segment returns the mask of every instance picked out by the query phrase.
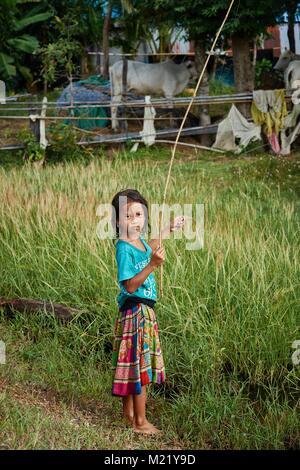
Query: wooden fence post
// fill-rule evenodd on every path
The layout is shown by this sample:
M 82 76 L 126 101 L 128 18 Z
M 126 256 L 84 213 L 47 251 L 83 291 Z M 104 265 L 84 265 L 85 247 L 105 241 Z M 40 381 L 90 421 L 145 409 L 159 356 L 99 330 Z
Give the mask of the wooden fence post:
M 37 141 L 42 149 L 45 150 L 48 144 L 46 137 L 46 122 L 45 122 L 47 106 L 47 97 L 43 97 L 42 104 L 41 115 L 35 114 L 29 114 L 29 126 L 35 136 Z M 42 159 L 35 162 L 38 166 L 43 166 L 45 158 Z

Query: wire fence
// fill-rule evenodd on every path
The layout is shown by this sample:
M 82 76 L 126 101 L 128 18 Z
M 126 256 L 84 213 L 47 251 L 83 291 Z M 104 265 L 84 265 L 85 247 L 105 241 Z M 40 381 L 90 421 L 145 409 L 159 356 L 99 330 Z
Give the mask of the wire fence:
M 171 105 L 175 107 L 186 107 L 192 99 L 192 97 L 188 96 L 186 97 L 176 97 L 172 99 L 160 98 L 151 98 L 151 103 L 147 104 L 144 99 L 123 101 L 113 101 L 109 100 L 105 101 L 98 100 L 85 102 L 75 100 L 70 104 L 58 104 L 57 101 L 47 101 L 47 109 L 71 109 L 75 107 L 80 108 L 91 108 L 96 107 L 111 108 L 111 106 L 136 107 L 146 108 L 147 107 L 164 108 Z M 200 95 L 194 98 L 193 105 L 202 106 L 206 105 L 229 104 L 239 104 L 252 102 L 253 98 L 253 93 L 235 93 L 237 94 L 225 95 L 218 95 L 214 96 L 208 95 Z M 2 107 L 6 112 L 7 110 L 14 111 L 26 110 L 30 111 L 34 108 L 38 109 L 42 107 L 42 103 L 41 99 L 36 101 L 30 101 L 18 102 L 17 105 L 9 108 L 4 104 L 0 107 L 0 114 Z M 285 96 L 287 101 L 291 101 L 292 92 L 287 89 Z M 130 98 L 130 94 L 124 97 L 126 98 Z
M 185 118 L 181 115 L 165 116 L 164 113 L 174 113 L 176 108 L 186 108 L 191 102 L 193 96 L 175 97 L 171 99 L 155 97 L 151 98 L 151 103 L 128 94 L 123 94 L 122 99 L 112 102 L 108 85 L 90 85 L 89 90 L 106 90 L 107 99 L 82 101 L 70 98 L 64 103 L 56 101 L 42 101 L 37 95 L 27 94 L 22 94 L 7 98 L 0 105 L 0 119 L 15 121 L 27 120 L 30 126 L 34 121 L 37 125 L 35 131 L 38 141 L 39 137 L 38 126 L 45 126 L 45 122 L 62 121 L 68 120 L 68 124 L 72 125 L 76 130 L 93 134 L 98 137 L 93 140 L 77 142 L 81 145 L 95 143 L 115 143 L 135 139 L 136 143 L 141 141 L 139 134 L 128 131 L 127 123 L 135 122 L 142 126 L 144 122 L 150 121 L 154 123 L 159 122 L 180 123 Z M 247 92 L 213 96 L 209 95 L 200 95 L 195 97 L 193 101 L 193 108 L 201 106 L 215 105 L 250 104 L 253 99 L 253 93 Z M 120 123 L 122 130 L 118 137 L 115 133 L 102 135 L 100 132 L 90 131 L 76 127 L 78 121 L 94 122 L 100 124 L 106 122 L 111 123 L 115 118 L 110 115 L 111 108 L 122 110 L 116 118 Z M 197 126 L 186 128 L 183 135 L 193 135 L 217 133 L 217 125 Z M 165 131 L 158 129 L 157 137 L 161 136 L 169 137 L 179 130 L 169 127 Z M 146 108 L 154 108 L 157 112 L 150 117 L 143 115 L 138 115 L 138 111 L 143 109 L 146 115 Z M 106 116 L 91 116 L 87 114 L 92 110 L 96 110 L 102 107 Z M 286 90 L 285 97 L 286 101 L 291 101 L 292 90 Z M 157 139 L 156 142 L 165 143 L 173 142 L 166 139 Z M 72 85 L 73 79 L 77 77 L 75 73 L 69 83 L 73 92 Z M 109 53 L 113 55 L 134 55 L 130 54 Z M 3 145 L 0 149 L 7 149 L 8 145 Z M 172 53 L 167 54 L 161 53 L 161 55 L 177 55 Z M 57 76 L 66 76 L 58 72 Z M 78 115 L 74 115 L 75 109 Z M 10 101 L 14 101 L 13 106 Z M 15 148 L 20 148 L 18 144 Z

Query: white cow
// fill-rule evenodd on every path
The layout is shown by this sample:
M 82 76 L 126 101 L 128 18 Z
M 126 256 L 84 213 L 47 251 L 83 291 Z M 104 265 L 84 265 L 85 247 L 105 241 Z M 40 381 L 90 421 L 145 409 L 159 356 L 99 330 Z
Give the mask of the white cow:
M 300 60 L 295 60 L 291 62 L 290 63 L 284 72 L 284 76 L 285 86 L 286 89 L 292 89 L 297 88 L 300 86 L 296 84 L 297 79 L 299 82 L 300 78 Z
M 293 88 L 294 81 L 300 79 L 300 55 L 296 54 L 289 50 L 285 50 L 280 56 L 275 66 L 274 65 L 274 70 L 282 71 L 284 74 L 285 89 L 289 89 Z
M 279 58 L 274 67 L 274 70 L 276 70 L 284 72 L 290 63 L 291 62 L 295 60 L 300 60 L 300 55 L 296 54 L 291 51 L 286 49 L 284 52 L 282 52 Z
M 141 62 L 128 60 L 127 65 L 127 91 L 132 91 L 137 94 L 146 95 L 154 95 L 163 96 L 170 100 L 175 96 L 183 91 L 191 78 L 197 78 L 196 69 L 192 61 L 188 61 L 180 64 L 176 64 L 171 61 L 167 61 L 159 63 L 149 64 Z M 122 96 L 122 85 L 123 61 L 121 60 L 110 66 L 111 100 L 111 104 L 112 129 L 117 129 L 118 125 L 117 116 L 117 107 L 116 103 L 120 103 Z

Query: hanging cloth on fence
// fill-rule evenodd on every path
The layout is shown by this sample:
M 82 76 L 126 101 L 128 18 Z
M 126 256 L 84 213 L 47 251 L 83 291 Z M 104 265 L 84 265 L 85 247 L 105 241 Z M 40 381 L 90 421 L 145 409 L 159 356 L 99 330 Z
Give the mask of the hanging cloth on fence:
M 277 137 L 280 131 L 284 128 L 285 119 L 287 115 L 287 109 L 285 99 L 285 89 L 279 89 L 277 90 L 257 90 L 253 91 L 253 99 L 251 109 L 252 117 L 255 124 L 260 125 L 269 138 L 272 134 L 274 130 Z
M 139 133 L 142 138 L 143 141 L 146 146 L 151 146 L 155 141 L 156 133 L 154 125 L 154 121 L 156 113 L 155 109 L 151 104 L 151 96 L 145 96 L 145 103 L 146 105 L 144 109 L 144 119 L 143 130 Z
M 251 109 L 253 120 L 257 125 L 261 125 L 263 130 L 267 137 L 270 145 L 272 149 L 276 154 L 280 154 L 279 134 L 285 125 L 285 119 L 287 115 L 287 111 L 285 99 L 285 89 L 279 89 L 277 90 L 257 90 L 253 91 L 253 99 Z
M 228 151 L 234 151 L 235 153 L 239 153 L 253 140 L 261 140 L 261 127 L 247 121 L 247 120 L 234 105 L 232 105 L 227 117 L 219 123 L 216 139 L 212 147 Z M 239 139 L 239 144 L 236 143 L 236 139 Z

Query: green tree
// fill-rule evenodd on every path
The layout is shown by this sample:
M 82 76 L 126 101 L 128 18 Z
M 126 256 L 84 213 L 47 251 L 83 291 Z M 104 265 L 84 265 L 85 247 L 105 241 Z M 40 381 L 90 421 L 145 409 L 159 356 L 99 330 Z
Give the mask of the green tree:
M 51 5 L 55 13 L 53 20 L 47 24 L 47 40 L 39 50 L 42 60 L 42 73 L 44 81 L 44 93 L 49 83 L 54 83 L 56 79 L 60 80 L 65 77 L 71 82 L 74 75 L 84 74 L 87 70 L 87 48 L 95 46 L 99 49 L 102 38 L 103 23 L 102 10 L 103 2 L 99 0 L 66 0 L 60 3 L 55 0 L 51 0 Z
M 132 0 L 109 0 L 106 2 L 104 2 L 103 7 L 104 17 L 103 32 L 102 47 L 104 56 L 103 57 L 103 77 L 108 80 L 109 72 L 109 43 L 111 31 L 112 15 L 114 9 L 120 13 L 120 17 L 125 12 L 129 13 L 133 13 L 135 11 Z
M 265 33 L 268 26 L 275 25 L 277 17 L 282 8 L 282 0 L 236 0 L 223 30 L 222 41 L 230 39 L 233 56 L 235 87 L 237 92 L 253 91 L 255 75 L 253 63 L 251 59 L 250 50 L 259 34 Z M 164 10 L 175 23 L 183 26 L 187 33 L 187 38 L 194 41 L 196 56 L 195 60 L 200 71 L 206 59 L 205 51 L 210 49 L 211 44 L 230 4 L 230 0 L 192 0 L 154 0 L 155 8 L 160 11 Z M 204 76 L 203 85 L 198 92 L 203 93 L 208 90 L 207 81 Z M 240 108 L 245 114 L 249 114 L 249 107 L 241 104 Z
M 55 16 L 55 28 L 57 31 L 57 37 L 56 41 L 52 42 L 37 50 L 37 53 L 41 55 L 42 59 L 42 74 L 44 81 L 44 93 L 46 93 L 48 84 L 53 84 L 61 73 L 66 76 L 66 77 L 70 83 L 73 79 L 73 75 L 79 73 L 77 59 L 82 53 L 82 45 L 76 38 L 79 25 L 74 13 L 61 18 Z
M 16 78 L 18 73 L 20 74 L 28 81 L 32 80 L 32 75 L 30 69 L 24 65 L 24 56 L 31 54 L 38 48 L 39 44 L 38 40 L 34 35 L 28 34 L 27 30 L 31 25 L 35 25 L 44 21 L 51 17 L 53 14 L 52 10 L 45 11 L 45 6 L 37 0 L 2 0 L 0 10 L 0 77 L 10 85 L 14 84 L 12 79 Z M 27 4 L 34 3 L 34 6 Z

